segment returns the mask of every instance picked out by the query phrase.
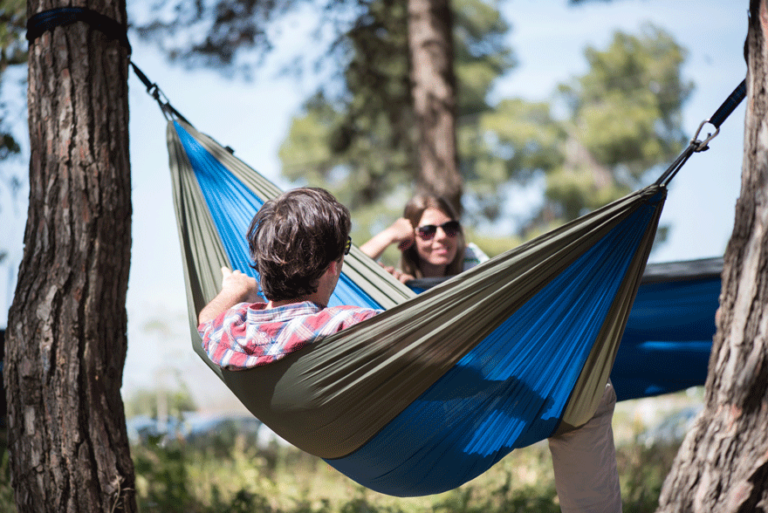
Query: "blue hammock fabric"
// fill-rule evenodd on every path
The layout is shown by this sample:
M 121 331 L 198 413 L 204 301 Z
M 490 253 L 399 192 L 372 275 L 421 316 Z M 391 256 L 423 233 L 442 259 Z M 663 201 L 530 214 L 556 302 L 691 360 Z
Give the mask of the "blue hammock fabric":
M 614 365 L 611 377 L 619 400 L 647 397 L 674 392 L 705 384 L 713 338 L 716 331 L 715 314 L 718 308 L 721 286 L 722 258 L 649 265 L 635 300 Z
M 325 459 L 330 465 L 369 489 L 397 496 L 427 495 L 453 489 L 482 473 L 515 448 L 523 447 L 582 424 L 592 416 L 609 373 L 651 245 L 665 196 L 664 187 L 652 186 L 533 242 L 510 251 L 418 296 L 400 285 L 354 247 L 331 303 L 387 309 L 384 313 L 267 366 L 243 372 L 222 371 L 206 361 L 253 413 L 288 441 Z M 251 170 L 212 141 L 177 120 L 169 126 L 169 146 L 181 240 L 187 266 L 186 272 L 192 326 L 198 310 L 216 294 L 218 266 L 226 265 L 252 275 L 244 234 L 255 211 L 279 190 L 258 180 L 249 183 Z M 194 241 L 198 227 L 215 233 L 216 248 L 207 240 Z M 193 330 L 194 349 L 207 361 Z
M 611 374 L 611 379 L 619 401 L 649 397 L 676 392 L 705 384 L 713 337 L 716 331 L 715 314 L 718 308 L 721 287 L 722 257 L 697 260 L 651 264 L 647 266 L 626 326 Z M 419 294 L 443 282 L 445 278 L 414 279 L 406 284 Z

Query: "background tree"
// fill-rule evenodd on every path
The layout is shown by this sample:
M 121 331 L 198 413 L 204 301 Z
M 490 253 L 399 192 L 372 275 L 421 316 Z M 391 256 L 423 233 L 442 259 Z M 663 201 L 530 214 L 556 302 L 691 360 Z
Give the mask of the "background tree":
M 403 205 L 417 187 L 444 193 L 437 177 L 433 177 L 433 188 L 420 182 L 421 163 L 418 154 L 419 132 L 416 128 L 416 118 L 410 72 L 412 65 L 407 47 L 405 3 L 395 0 L 371 3 L 370 17 L 349 31 L 342 62 L 348 62 L 343 75 L 343 87 L 334 89 L 325 86 L 306 102 L 303 113 L 294 118 L 289 134 L 280 151 L 284 175 L 292 181 L 329 187 L 354 213 L 356 239 L 363 240 L 401 214 Z M 462 176 L 472 167 L 472 145 L 476 144 L 480 115 L 492 109 L 488 97 L 495 79 L 513 68 L 516 63 L 513 53 L 505 44 L 503 38 L 510 29 L 493 2 L 477 0 L 458 0 L 453 3 L 453 52 L 455 57 L 458 166 Z
M 321 25 L 334 25 L 337 33 L 329 55 L 345 64 L 343 94 L 331 94 L 324 90 L 307 103 L 310 118 L 326 119 L 335 112 L 339 115 L 328 139 L 330 150 L 320 149 L 310 161 L 300 161 L 302 175 L 312 163 L 327 180 L 330 173 L 353 173 L 362 193 L 349 204 L 361 203 L 370 207 L 372 195 L 379 199 L 392 189 L 381 184 L 404 183 L 399 171 L 407 169 L 409 187 L 413 181 L 421 188 L 449 196 L 460 206 L 461 178 L 457 170 L 456 143 L 456 115 L 457 105 L 453 53 L 453 15 L 468 7 L 470 16 L 477 22 L 491 10 L 502 34 L 506 29 L 492 1 L 460 0 L 458 6 L 445 0 L 350 0 L 346 2 L 328 2 L 321 8 L 326 17 Z M 173 18 L 139 24 L 139 33 L 163 44 L 159 39 L 170 31 L 182 30 L 190 37 L 172 47 L 163 46 L 170 55 L 192 63 L 202 59 L 229 67 L 238 67 L 242 49 L 270 47 L 266 28 L 271 20 L 301 4 L 298 0 L 258 3 L 251 0 L 222 0 L 212 5 L 199 3 L 192 8 L 170 0 L 177 8 Z M 477 45 L 462 50 L 481 60 L 484 54 L 497 52 L 500 41 L 489 37 L 482 40 L 490 49 Z M 484 27 L 465 24 L 462 34 L 469 44 Z M 205 36 L 195 39 L 190 28 L 200 26 Z M 339 170 L 339 160 L 358 165 Z M 307 140 L 299 128 L 295 137 Z M 388 147 L 397 149 L 396 154 L 388 153 Z
M 410 71 L 413 97 L 413 105 L 418 133 L 418 159 L 417 188 L 422 191 L 442 196 L 452 203 L 457 212 L 462 212 L 462 181 L 458 171 L 458 161 L 456 145 L 456 80 L 454 72 L 453 17 L 449 0 L 408 0 L 408 38 L 411 61 Z
M 130 455 L 120 392 L 126 349 L 126 294 L 130 259 L 131 191 L 128 146 L 128 49 L 86 24 L 79 22 L 47 32 L 29 44 L 30 197 L 24 250 L 15 297 L 9 313 L 4 371 L 9 410 L 9 454 L 17 509 L 21 512 L 64 511 L 72 512 L 135 511 L 133 464 Z M 93 0 L 86 6 L 127 26 L 125 3 Z M 70 4 L 61 2 L 29 0 L 26 11 L 31 14 Z
M 560 87 L 552 102 L 536 103 L 510 97 L 491 107 L 487 99 L 494 80 L 512 65 L 509 52 L 500 44 L 491 44 L 508 28 L 487 4 L 476 2 L 458 11 L 466 14 L 455 21 L 460 112 L 458 133 L 460 170 L 466 187 L 464 197 L 470 224 L 499 220 L 504 214 L 512 185 L 526 185 L 535 180 L 543 184 L 543 201 L 519 222 L 518 237 L 528 239 L 630 192 L 649 180 L 647 173 L 674 159 L 686 141 L 681 128 L 681 109 L 693 86 L 682 78 L 681 69 L 686 53 L 667 33 L 648 24 L 638 36 L 618 32 L 606 50 L 588 48 L 585 53 L 590 70 Z M 304 114 L 294 119 L 288 138 L 281 149 L 285 175 L 292 180 L 330 187 L 353 207 L 358 239 L 364 240 L 400 215 L 402 206 L 412 191 L 417 171 L 407 166 L 410 139 L 397 139 L 403 144 L 383 144 L 386 134 L 403 134 L 387 115 L 395 101 L 376 103 L 375 98 L 387 96 L 376 88 L 363 88 L 351 72 L 359 68 L 350 65 L 346 73 L 348 93 L 336 104 L 320 93 L 307 102 Z M 513 246 L 517 240 L 495 236 L 495 241 L 473 234 L 472 238 L 492 255 Z M 399 120 L 410 120 L 408 98 L 404 95 L 398 104 Z M 371 182 L 371 194 L 356 195 L 355 190 Z M 392 46 L 383 52 L 392 61 L 396 51 Z M 390 75 L 390 82 L 403 84 L 405 79 Z M 392 163 L 405 163 L 400 169 Z M 377 49 L 385 44 L 370 44 Z
M 525 184 L 532 178 L 542 178 L 545 184 L 544 201 L 520 226 L 520 235 L 526 239 L 543 232 L 629 193 L 648 181 L 648 172 L 655 173 L 659 167 L 668 163 L 681 151 L 686 139 L 681 126 L 682 107 L 694 86 L 681 77 L 686 53 L 667 32 L 647 24 L 638 36 L 616 32 L 610 45 L 604 51 L 589 46 L 584 52 L 590 69 L 584 74 L 561 86 L 552 103 L 532 103 L 517 99 L 505 99 L 481 118 L 479 144 L 474 153 L 479 156 L 465 174 L 469 192 L 483 209 L 482 215 L 492 220 L 499 216 L 504 198 L 499 192 L 499 184 L 508 181 Z
M 298 184 L 322 185 L 332 190 L 355 213 L 355 239 L 363 240 L 399 216 L 404 203 L 417 187 L 443 192 L 462 190 L 466 225 L 487 225 L 509 215 L 506 203 L 515 185 L 543 184 L 544 201 L 519 220 L 516 234 L 494 244 L 475 233 L 471 237 L 493 254 L 618 197 L 643 184 L 645 170 L 670 161 L 682 147 L 681 108 L 693 87 L 680 77 L 685 52 L 668 34 L 649 25 L 638 35 L 618 34 L 607 50 L 587 49 L 590 72 L 561 87 L 550 103 L 532 103 L 508 98 L 491 107 L 488 99 L 495 80 L 515 66 L 514 56 L 503 40 L 510 29 L 493 0 L 455 0 L 449 13 L 431 16 L 434 22 L 453 17 L 453 44 L 457 119 L 455 125 L 459 179 L 450 179 L 450 173 L 425 179 L 424 160 L 419 158 L 419 140 L 427 130 L 418 130 L 416 109 L 414 69 L 430 67 L 416 64 L 413 44 L 408 44 L 409 5 L 405 0 L 372 0 L 358 3 L 326 4 L 323 13 L 334 18 L 338 30 L 330 54 L 343 70 L 340 82 L 326 83 L 305 103 L 303 112 L 296 117 L 280 153 L 284 176 Z M 219 63 L 234 67 L 240 61 L 231 47 L 219 54 L 216 50 L 223 40 L 209 38 L 232 28 L 244 47 L 263 46 L 267 13 L 243 8 L 238 1 L 221 0 L 205 43 L 179 45 L 169 52 L 188 61 L 219 55 Z M 177 28 L 204 19 L 205 9 L 176 17 Z M 237 12 L 252 21 L 248 31 L 242 21 L 233 24 L 222 12 Z M 451 129 L 430 143 L 433 153 L 438 145 L 452 146 Z M 287 0 L 275 4 L 272 15 L 296 7 Z M 354 20 L 347 30 L 340 14 L 345 11 Z M 142 33 L 152 34 L 158 24 Z
M 705 407 L 686 437 L 663 487 L 659 508 L 661 512 L 685 511 L 728 512 L 765 511 L 768 507 L 768 410 L 766 403 L 768 395 L 768 342 L 765 335 L 768 316 L 768 246 L 766 238 L 768 231 L 768 128 L 765 123 L 768 112 L 768 60 L 768 7 L 765 0 L 750 0 L 748 32 L 745 48 L 748 68 L 747 85 L 748 90 L 741 194 L 737 202 L 734 229 L 725 254 L 719 312 L 706 385 Z

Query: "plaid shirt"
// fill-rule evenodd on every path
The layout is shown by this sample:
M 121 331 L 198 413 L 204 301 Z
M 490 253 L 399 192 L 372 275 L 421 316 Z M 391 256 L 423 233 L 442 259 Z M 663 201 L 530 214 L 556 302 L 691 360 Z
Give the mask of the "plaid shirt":
M 323 308 L 314 303 L 306 301 L 266 310 L 266 303 L 240 303 L 212 320 L 200 325 L 198 330 L 203 340 L 203 348 L 214 363 L 227 370 L 243 370 L 274 362 L 303 347 L 372 317 L 382 311 L 350 306 Z

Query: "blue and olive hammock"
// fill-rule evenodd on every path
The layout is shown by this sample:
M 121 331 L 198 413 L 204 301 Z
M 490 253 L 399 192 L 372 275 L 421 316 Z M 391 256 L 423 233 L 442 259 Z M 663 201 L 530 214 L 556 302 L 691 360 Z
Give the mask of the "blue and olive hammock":
M 611 379 L 619 401 L 660 395 L 705 385 L 713 337 L 716 331 L 715 314 L 719 306 L 719 296 L 721 287 L 722 257 L 687 261 L 649 264 L 646 268 L 626 325 L 611 373 Z M 407 285 L 416 292 L 422 292 L 446 280 L 445 278 L 428 278 L 409 281 Z
M 212 139 L 198 132 L 167 104 L 160 104 L 171 118 L 167 130 L 176 211 L 184 262 L 194 349 L 251 412 L 276 433 L 299 448 L 325 459 L 330 465 L 370 489 L 397 496 L 427 495 L 452 489 L 481 474 L 509 452 L 584 424 L 594 413 L 610 373 L 641 280 L 666 194 L 666 183 L 696 149 L 693 143 L 656 183 L 491 260 L 418 295 L 398 282 L 356 248 L 352 249 L 331 303 L 381 308 L 384 313 L 263 367 L 240 372 L 224 371 L 207 360 L 196 331 L 196 314 L 217 294 L 222 265 L 253 275 L 244 236 L 251 218 L 264 201 L 282 192 Z

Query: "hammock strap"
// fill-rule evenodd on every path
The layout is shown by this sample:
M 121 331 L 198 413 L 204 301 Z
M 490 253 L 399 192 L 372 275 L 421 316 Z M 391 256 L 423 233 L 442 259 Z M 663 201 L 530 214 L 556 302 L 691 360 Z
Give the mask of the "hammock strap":
M 657 185 L 667 186 L 681 168 L 693 153 L 707 151 L 709 142 L 719 134 L 720 127 L 746 96 L 746 78 L 739 85 L 729 96 L 710 118 L 702 121 L 697 131 L 686 148 L 659 178 L 656 182 Z M 714 133 L 708 134 L 705 140 L 699 140 L 699 135 L 706 124 L 712 124 L 715 128 Z
M 139 80 L 145 85 L 147 92 L 152 98 L 156 100 L 163 114 L 167 121 L 175 119 L 181 120 L 190 125 L 192 124 L 179 112 L 171 105 L 167 97 L 162 91 L 157 84 L 151 81 L 144 72 L 134 64 L 131 60 L 130 64 Z
M 94 10 L 80 7 L 62 7 L 41 12 L 34 15 L 27 20 L 27 31 L 26 38 L 31 43 L 47 31 L 51 31 L 57 27 L 69 25 L 79 21 L 85 23 L 104 34 L 111 39 L 116 40 L 131 53 L 131 47 L 127 35 L 127 26 L 120 23 L 113 19 Z
M 716 127 L 719 128 L 721 125 L 730 115 L 746 96 L 746 80 L 743 80 L 740 85 L 736 88 L 721 106 L 717 110 L 710 119 L 709 122 Z

